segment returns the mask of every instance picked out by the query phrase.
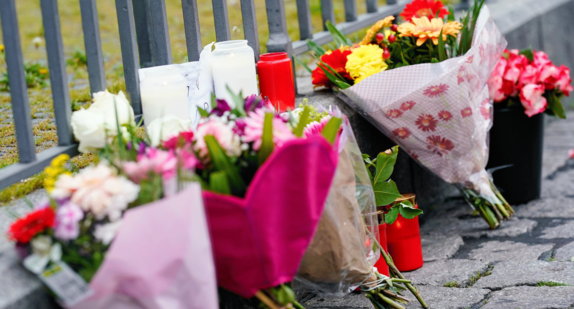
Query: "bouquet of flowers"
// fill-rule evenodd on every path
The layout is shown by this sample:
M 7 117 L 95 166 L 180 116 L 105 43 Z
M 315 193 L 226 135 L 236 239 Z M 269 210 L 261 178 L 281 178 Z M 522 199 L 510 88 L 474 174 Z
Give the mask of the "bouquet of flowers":
M 23 265 L 39 277 L 66 307 L 85 308 L 108 308 L 112 306 L 155 308 L 164 306 L 166 302 L 185 305 L 189 308 L 218 308 L 217 292 L 210 240 L 199 186 L 190 182 L 193 171 L 198 162 L 190 145 L 173 152 L 153 147 L 137 136 L 131 107 L 123 94 L 113 95 L 107 92 L 94 94 L 94 102 L 89 109 L 75 112 L 72 121 L 74 133 L 80 141 L 80 151 L 97 152 L 96 163 L 74 174 L 70 173 L 67 154 L 55 158 L 46 170 L 45 186 L 50 199 L 35 206 L 32 212 L 13 223 L 7 235 L 15 241 L 25 257 Z
M 440 1 L 414 0 L 402 14 L 406 21 L 398 26 L 391 25 L 392 16 L 383 19 L 370 29 L 362 42 L 354 45 L 333 27 L 328 25 L 335 42 L 342 47 L 334 51 L 328 52 L 310 42 L 309 47 L 321 58 L 313 79 L 317 86 L 320 74 L 317 70 L 321 70 L 329 82 L 320 84 L 340 89 L 339 96 L 403 148 L 411 157 L 446 181 L 457 185 L 470 205 L 477 210 L 492 228 L 498 227 L 501 220 L 508 219 L 514 211 L 494 186 L 490 176 L 485 169 L 488 158 L 488 132 L 492 124 L 492 105 L 489 99 L 488 82 L 492 71 L 504 49 L 506 43 L 490 16 L 488 9 L 476 1 L 471 11 L 458 22 L 454 21 L 454 11 L 447 12 Z M 331 62 L 331 58 L 336 58 L 337 62 Z
M 492 75 L 489 80 L 490 97 L 496 103 L 501 103 L 494 106 L 508 106 L 521 103 L 525 110 L 525 114 L 531 117 L 542 112 L 562 118 L 566 117 L 560 100 L 562 96 L 568 96 L 572 90 L 570 71 L 565 65 L 557 67 L 549 60 L 547 54 L 542 51 L 535 51 L 531 49 L 521 50 L 505 50 L 497 64 Z

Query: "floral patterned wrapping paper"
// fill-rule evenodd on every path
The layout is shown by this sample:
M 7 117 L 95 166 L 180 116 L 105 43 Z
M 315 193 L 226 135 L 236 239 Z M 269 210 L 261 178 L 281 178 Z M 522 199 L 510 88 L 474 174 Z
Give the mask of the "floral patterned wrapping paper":
M 489 181 L 490 177 L 484 169 L 488 160 L 488 132 L 492 125 L 492 103 L 489 99 L 488 80 L 493 69 L 506 46 L 506 42 L 490 16 L 489 9 L 485 6 L 481 11 L 477 23 L 472 48 L 463 56 L 436 63 L 413 65 L 379 73 L 369 77 L 363 81 L 339 93 L 343 100 L 356 109 L 379 129 L 408 152 L 411 157 L 449 183 L 457 184 L 477 190 L 481 195 L 493 196 Z

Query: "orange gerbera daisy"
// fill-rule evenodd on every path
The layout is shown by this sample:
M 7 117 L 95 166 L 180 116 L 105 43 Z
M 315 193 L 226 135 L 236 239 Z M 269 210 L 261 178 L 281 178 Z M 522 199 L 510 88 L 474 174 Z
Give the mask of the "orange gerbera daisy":
M 426 16 L 431 18 L 436 16 L 437 12 L 439 13 L 439 18 L 443 19 L 442 18 L 450 12 L 446 9 L 441 1 L 429 0 L 415 0 L 411 3 L 406 5 L 404 11 L 400 15 L 407 21 L 411 21 L 413 17 L 419 18 Z
M 424 16 L 420 18 L 413 17 L 411 22 L 407 22 L 402 24 L 398 27 L 398 31 L 401 37 L 417 37 L 418 39 L 416 43 L 418 47 L 425 43 L 427 39 L 431 39 L 435 45 L 438 45 L 438 38 L 442 29 L 443 40 L 446 40 L 448 35 L 456 37 L 462 27 L 462 25 L 458 22 L 449 22 L 445 25 L 442 19 L 438 18 L 434 18 L 430 21 L 428 17 Z

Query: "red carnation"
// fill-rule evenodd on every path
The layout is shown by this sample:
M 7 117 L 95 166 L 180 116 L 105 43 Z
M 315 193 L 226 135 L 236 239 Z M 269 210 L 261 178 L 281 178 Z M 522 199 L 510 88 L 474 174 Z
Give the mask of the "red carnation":
M 413 17 L 421 18 L 425 16 L 431 19 L 435 17 L 438 11 L 439 13 L 439 18 L 444 19 L 442 18 L 450 12 L 446 9 L 441 1 L 429 0 L 415 0 L 406 5 L 404 11 L 400 15 L 407 21 L 411 21 Z
M 418 127 L 421 130 L 425 132 L 431 131 L 435 131 L 438 122 L 432 115 L 426 114 L 424 114 L 419 116 L 415 123 Z
M 24 244 L 28 243 L 33 237 L 47 229 L 53 227 L 55 223 L 55 212 L 51 207 L 48 207 L 34 211 L 28 214 L 24 217 L 19 219 L 10 226 L 8 233 L 8 237 L 11 239 Z
M 321 60 L 328 65 L 334 70 L 342 77 L 351 81 L 351 77 L 345 68 L 347 60 L 347 56 L 352 53 L 351 50 L 347 49 L 345 50 L 337 49 L 331 52 L 327 53 L 321 56 Z M 331 87 L 332 85 L 331 81 L 328 78 L 325 73 L 321 68 L 322 67 L 329 70 L 327 67 L 319 63 L 319 64 L 312 73 L 312 82 L 315 88 L 322 86 L 325 87 Z

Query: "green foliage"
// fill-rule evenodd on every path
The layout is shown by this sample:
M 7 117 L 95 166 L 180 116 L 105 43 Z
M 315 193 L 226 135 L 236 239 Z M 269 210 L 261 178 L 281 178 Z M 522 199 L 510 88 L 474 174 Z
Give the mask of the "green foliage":
M 327 122 L 321 133 L 329 143 L 333 144 L 334 143 L 337 136 L 339 130 L 341 126 L 342 120 L 341 118 L 333 117 Z
M 25 74 L 25 78 L 28 88 L 40 87 L 44 87 L 47 85 L 45 81 L 49 78 L 49 72 L 46 67 L 39 63 L 28 63 L 24 63 Z M 0 91 L 10 91 L 9 80 L 9 76 L 7 71 L 2 74 L 2 78 L 0 80 Z
M 472 46 L 472 41 L 478 17 L 484 3 L 484 0 L 474 0 L 474 3 L 471 9 L 464 18 L 461 18 L 462 27 L 460 35 L 460 39 L 458 51 L 457 56 L 464 55 Z
M 566 115 L 562 104 L 560 100 L 557 96 L 555 92 L 556 91 L 546 91 L 545 96 L 547 99 L 548 106 L 547 111 L 548 114 L 557 116 L 558 118 L 565 119 Z
M 560 286 L 571 286 L 570 284 L 562 283 L 551 281 L 539 281 L 536 286 L 540 287 L 545 286 L 553 287 Z
M 328 30 L 330 33 L 335 45 L 336 45 L 338 49 L 340 46 L 350 46 L 354 43 L 349 39 L 338 30 L 331 22 L 331 21 L 327 20 L 326 22 L 326 26 Z
M 273 121 L 274 115 L 271 113 L 266 113 L 265 115 L 263 129 L 261 146 L 257 154 L 258 160 L 260 167 L 264 163 L 271 154 L 274 148 L 273 133 Z
M 231 194 L 231 191 L 228 179 L 226 173 L 223 171 L 217 171 L 210 174 L 210 190 L 214 192 L 222 194 L 229 195 Z
M 67 59 L 66 64 L 73 67 L 76 69 L 80 67 L 87 67 L 87 59 L 86 55 L 83 51 L 78 48 L 75 48 L 75 50 L 71 57 Z
M 445 283 L 444 287 L 459 287 L 458 282 L 456 281 L 450 281 L 446 283 Z
M 297 137 L 301 137 L 303 136 L 304 128 L 311 122 L 311 118 L 310 115 L 311 111 L 310 106 L 306 105 L 301 113 L 299 117 L 299 121 L 293 132 Z
M 206 135 L 204 138 L 207 146 L 210 157 L 213 161 L 214 171 L 220 171 L 225 172 L 227 177 L 232 194 L 236 196 L 243 196 L 246 189 L 246 185 L 239 172 L 237 168 L 231 161 L 231 160 L 223 150 L 215 137 L 211 135 Z

